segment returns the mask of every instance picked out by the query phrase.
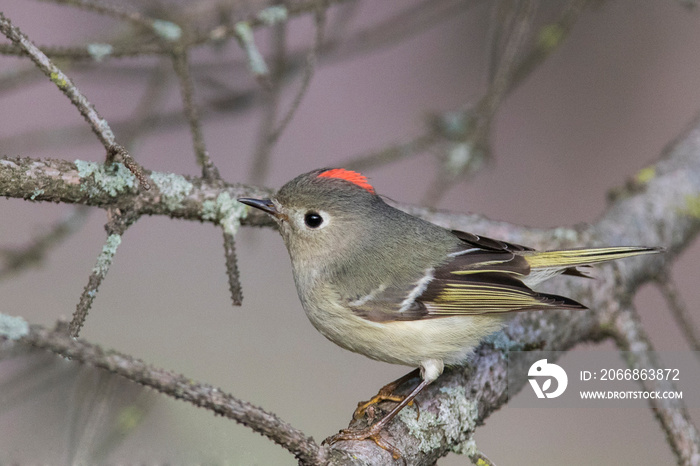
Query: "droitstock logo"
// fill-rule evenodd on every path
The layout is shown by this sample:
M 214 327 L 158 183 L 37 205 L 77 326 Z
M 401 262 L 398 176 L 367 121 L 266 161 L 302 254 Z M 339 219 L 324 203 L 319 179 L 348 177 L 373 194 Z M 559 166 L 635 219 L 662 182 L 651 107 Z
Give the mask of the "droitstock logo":
M 538 398 L 555 398 L 563 394 L 567 387 L 568 383 L 568 377 L 563 368 L 556 364 L 547 362 L 547 359 L 540 359 L 533 364 L 528 371 L 529 381 L 535 393 Z M 550 391 L 552 383 L 552 379 L 555 379 L 557 383 L 556 390 Z M 537 378 L 544 379 L 541 387 Z

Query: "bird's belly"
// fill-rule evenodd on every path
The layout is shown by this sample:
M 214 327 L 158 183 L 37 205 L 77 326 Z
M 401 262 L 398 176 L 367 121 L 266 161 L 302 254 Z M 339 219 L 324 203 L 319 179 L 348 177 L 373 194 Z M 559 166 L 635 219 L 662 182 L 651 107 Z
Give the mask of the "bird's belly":
M 423 361 L 434 359 L 442 360 L 446 365 L 456 365 L 464 362 L 474 348 L 486 336 L 500 329 L 502 325 L 502 319 L 494 316 L 474 316 L 448 317 L 408 321 L 372 322 L 356 315 L 340 306 L 325 305 L 322 311 L 305 305 L 308 318 L 318 331 L 331 341 L 344 348 L 376 360 L 415 367 Z

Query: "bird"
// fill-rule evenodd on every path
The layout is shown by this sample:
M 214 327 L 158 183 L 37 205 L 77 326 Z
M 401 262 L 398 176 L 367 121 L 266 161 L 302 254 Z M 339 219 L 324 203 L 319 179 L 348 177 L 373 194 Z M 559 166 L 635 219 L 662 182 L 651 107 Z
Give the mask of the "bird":
M 629 246 L 544 251 L 467 232 L 447 229 L 407 213 L 386 203 L 363 174 L 341 168 L 322 168 L 300 175 L 283 185 L 274 196 L 265 199 L 239 198 L 239 202 L 269 214 L 276 222 L 290 257 L 295 284 L 303 308 L 312 325 L 326 338 L 343 348 L 375 360 L 418 368 L 405 376 L 385 386 L 369 401 L 358 405 L 355 416 L 362 416 L 370 405 L 387 400 L 398 403 L 388 414 L 364 429 L 341 431 L 325 441 L 331 444 L 341 440 L 371 440 L 397 457 L 401 454 L 380 435 L 385 426 L 428 385 L 436 380 L 446 367 L 464 364 L 482 340 L 502 328 L 505 316 L 517 311 L 538 310 L 583 310 L 587 307 L 570 298 L 534 291 L 534 286 L 559 274 L 587 276 L 579 267 L 634 256 L 659 252 L 661 248 Z M 421 382 L 406 396 L 393 394 L 397 387 L 418 374 Z

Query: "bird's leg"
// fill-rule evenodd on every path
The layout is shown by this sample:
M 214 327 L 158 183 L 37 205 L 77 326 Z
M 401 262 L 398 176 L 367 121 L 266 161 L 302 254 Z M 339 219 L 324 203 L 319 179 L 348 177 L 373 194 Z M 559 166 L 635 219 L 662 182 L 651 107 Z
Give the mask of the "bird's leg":
M 401 457 L 400 452 L 392 445 L 381 438 L 381 432 L 392 419 L 406 406 L 410 404 L 413 400 L 432 380 L 422 380 L 420 384 L 393 409 L 379 421 L 368 427 L 363 429 L 357 430 L 344 429 L 337 434 L 325 439 L 321 444 L 333 444 L 339 441 L 346 440 L 372 440 L 380 447 L 390 452 L 395 460 Z
M 405 399 L 406 395 L 395 395 L 394 391 L 406 382 L 415 378 L 420 378 L 420 369 L 415 369 L 415 370 L 393 381 L 381 388 L 377 394 L 369 400 L 359 403 L 353 415 L 354 419 L 359 419 L 363 417 L 369 407 L 384 401 L 391 401 L 399 403 Z

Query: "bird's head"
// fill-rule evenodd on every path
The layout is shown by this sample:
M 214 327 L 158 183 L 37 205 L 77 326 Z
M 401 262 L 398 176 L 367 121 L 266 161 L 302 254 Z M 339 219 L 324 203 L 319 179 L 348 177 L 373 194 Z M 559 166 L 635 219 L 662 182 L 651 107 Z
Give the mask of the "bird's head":
M 275 219 L 293 260 L 300 254 L 309 259 L 332 252 L 337 255 L 337 251 L 342 251 L 348 244 L 360 240 L 370 228 L 373 215 L 381 215 L 381 207 L 386 205 L 368 182 L 366 177 L 356 172 L 339 168 L 329 169 L 325 168 L 312 171 L 301 175 L 288 182 L 270 199 L 239 198 L 240 202 L 268 213 Z

